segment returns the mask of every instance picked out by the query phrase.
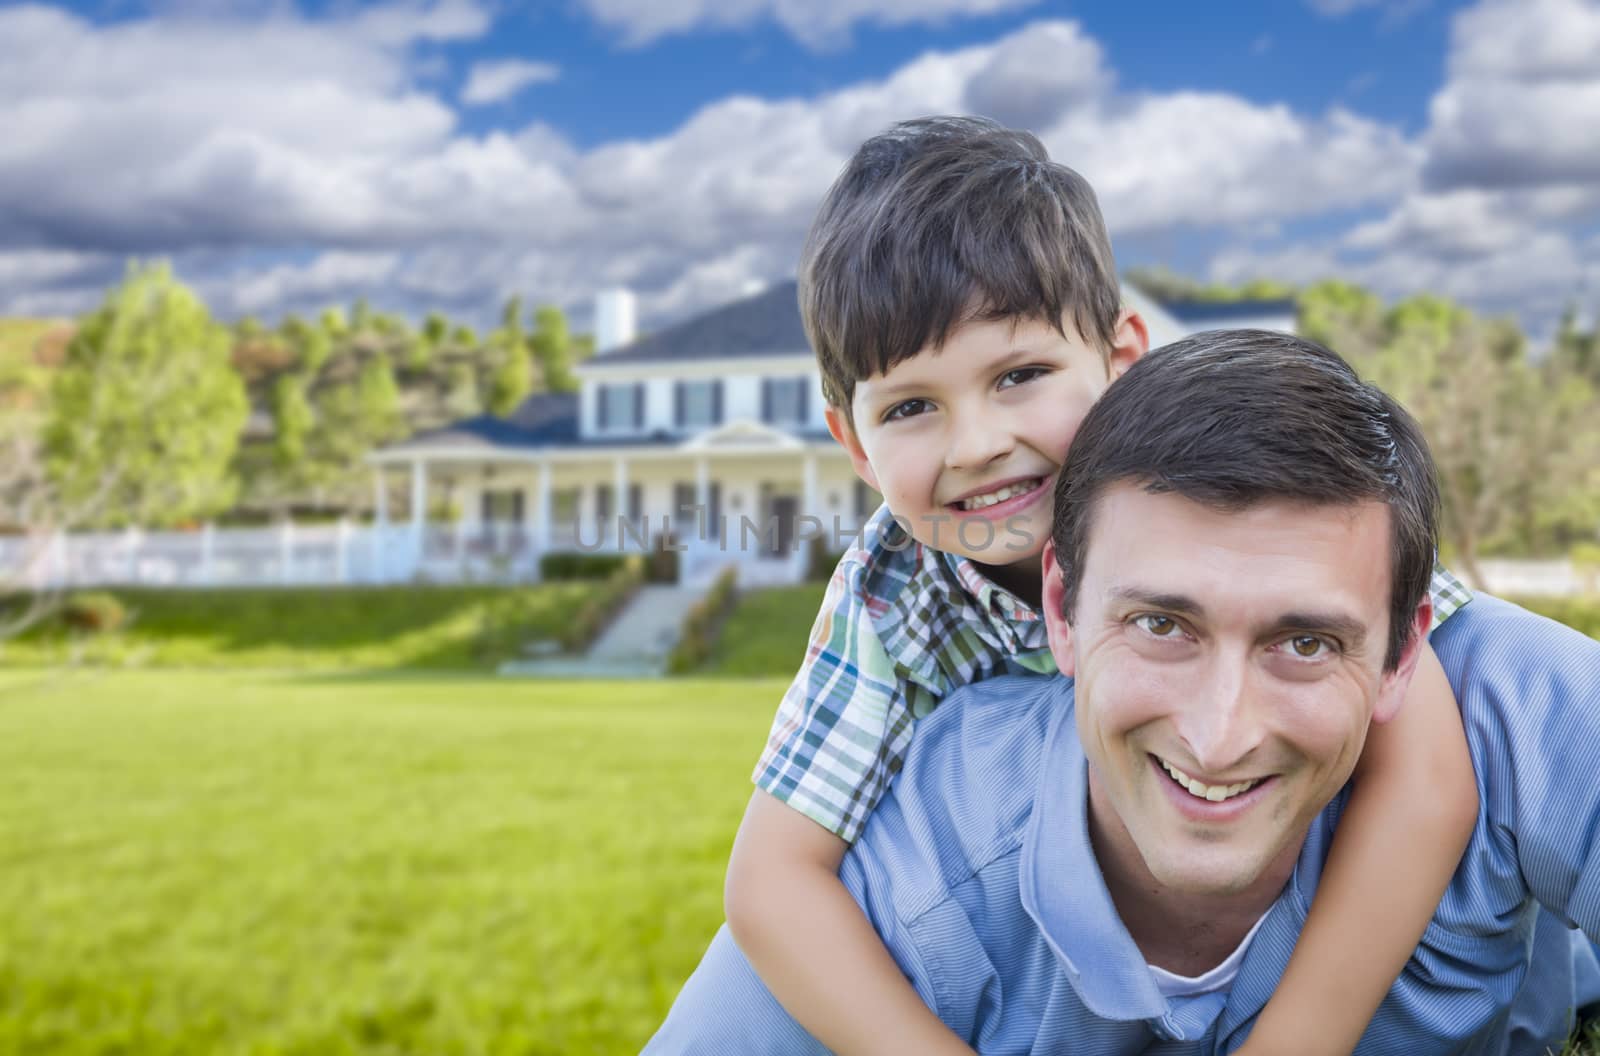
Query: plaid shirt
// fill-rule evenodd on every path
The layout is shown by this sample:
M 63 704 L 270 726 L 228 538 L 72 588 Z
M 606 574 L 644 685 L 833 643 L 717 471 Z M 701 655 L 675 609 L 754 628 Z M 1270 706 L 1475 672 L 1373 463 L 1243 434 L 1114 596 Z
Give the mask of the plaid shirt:
M 830 581 L 801 668 L 784 696 L 753 778 L 757 786 L 852 844 L 905 757 L 916 719 L 927 715 L 951 690 L 1001 674 L 1056 673 L 1043 619 L 1034 608 L 986 578 L 969 559 L 939 551 L 913 541 L 884 506 L 868 521 L 857 544 L 843 556 Z M 1470 599 L 1471 591 L 1436 563 L 1431 588 L 1435 627 Z

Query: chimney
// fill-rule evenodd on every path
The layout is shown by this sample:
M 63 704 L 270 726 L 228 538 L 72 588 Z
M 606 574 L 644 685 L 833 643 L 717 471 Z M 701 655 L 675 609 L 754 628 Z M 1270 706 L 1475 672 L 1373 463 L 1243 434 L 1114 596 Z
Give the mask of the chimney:
M 595 307 L 595 326 L 596 354 L 602 354 L 632 342 L 636 336 L 636 299 L 631 290 L 623 287 L 616 287 L 600 291 L 596 296 Z

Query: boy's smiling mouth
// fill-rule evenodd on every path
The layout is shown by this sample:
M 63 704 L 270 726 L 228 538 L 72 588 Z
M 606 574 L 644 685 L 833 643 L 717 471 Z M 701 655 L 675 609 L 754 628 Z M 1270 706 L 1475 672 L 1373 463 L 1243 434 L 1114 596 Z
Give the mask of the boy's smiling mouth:
M 984 510 L 1016 498 L 1027 495 L 1040 489 L 1047 478 L 1039 476 L 1015 479 L 990 488 L 984 491 L 970 494 L 948 504 L 953 509 L 964 512 Z

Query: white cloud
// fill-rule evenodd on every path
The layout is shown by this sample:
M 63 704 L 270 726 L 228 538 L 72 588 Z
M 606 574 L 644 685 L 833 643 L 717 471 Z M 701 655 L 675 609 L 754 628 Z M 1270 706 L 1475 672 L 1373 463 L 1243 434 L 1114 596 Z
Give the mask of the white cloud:
M 470 135 L 429 85 L 439 41 L 489 33 L 487 8 L 452 0 L 434 5 L 402 4 L 318 20 L 275 8 L 247 20 L 159 16 L 99 26 L 49 7 L 0 8 L 0 312 L 93 304 L 129 254 L 169 256 L 219 312 L 270 316 L 364 295 L 385 309 L 442 309 L 485 322 L 509 294 L 579 306 L 601 285 L 633 285 L 650 326 L 738 294 L 749 280 L 789 275 L 819 198 L 860 141 L 898 120 L 929 113 L 982 112 L 1037 131 L 1055 155 L 1094 183 L 1115 238 L 1197 231 L 1229 248 L 1215 260 L 1220 273 L 1254 262 L 1292 280 L 1317 267 L 1388 285 L 1437 282 L 1440 291 L 1538 307 L 1550 299 L 1529 277 L 1559 288 L 1563 275 L 1592 266 L 1597 251 L 1558 232 L 1589 230 L 1600 209 L 1596 184 L 1569 181 L 1513 192 L 1489 185 L 1426 190 L 1419 175 L 1436 144 L 1338 107 L 1316 115 L 1219 92 L 1124 91 L 1099 44 L 1073 22 L 1039 21 L 987 44 L 922 55 L 886 76 L 806 99 L 721 98 L 665 134 L 580 148 L 547 123 Z M 1308 246 L 1284 247 L 1282 229 L 1352 208 L 1374 218 Z M 1458 30 L 1452 78 L 1502 61 L 1470 51 L 1478 33 Z M 507 87 L 485 72 L 462 95 L 488 99 Z M 1539 69 L 1564 70 L 1561 53 L 1539 60 Z
M 642 46 L 665 36 L 706 28 L 733 28 L 747 26 L 760 19 L 771 19 L 802 43 L 813 48 L 835 47 L 846 41 L 852 27 L 859 23 L 896 26 L 920 23 L 939 23 L 956 18 L 995 14 L 1030 7 L 1039 0 L 581 0 L 592 18 L 620 33 L 627 46 Z
M 1392 22 L 1402 21 L 1428 6 L 1431 0 L 1306 0 L 1310 7 L 1320 15 L 1335 18 L 1346 16 L 1356 11 L 1369 8 L 1377 8 L 1382 10 L 1386 19 Z
M 511 59 L 479 62 L 471 68 L 467 82 L 461 93 L 461 101 L 468 105 L 484 105 L 508 100 L 530 85 L 554 81 L 560 77 L 560 68 L 550 63 Z
M 1587 0 L 1487 0 L 1459 14 L 1453 24 L 1448 80 L 1432 100 L 1425 143 L 1430 153 L 1426 176 L 1435 186 L 1522 186 L 1600 180 L 1600 152 L 1594 148 L 1595 115 L 1600 114 L 1600 5 Z

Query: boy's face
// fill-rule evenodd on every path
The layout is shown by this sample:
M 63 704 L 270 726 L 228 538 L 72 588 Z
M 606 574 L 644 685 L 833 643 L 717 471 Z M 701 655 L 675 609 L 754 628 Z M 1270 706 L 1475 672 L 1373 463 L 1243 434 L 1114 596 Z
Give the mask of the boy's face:
M 836 407 L 827 408 L 830 430 L 850 454 L 858 475 L 882 494 L 889 507 L 919 542 L 996 567 L 1031 563 L 1034 567 L 1050 532 L 1056 475 L 1081 420 L 1109 383 L 1146 350 L 1144 322 L 1133 312 L 1120 316 L 1109 361 L 1068 323 L 1065 337 L 1045 321 L 1009 318 L 966 323 L 952 332 L 939 350 L 929 348 L 857 384 L 852 403 L 853 427 Z

